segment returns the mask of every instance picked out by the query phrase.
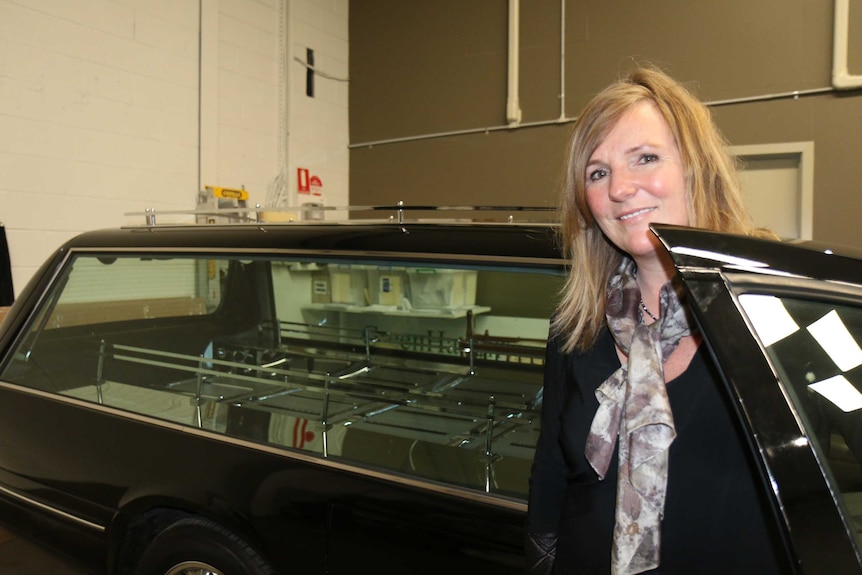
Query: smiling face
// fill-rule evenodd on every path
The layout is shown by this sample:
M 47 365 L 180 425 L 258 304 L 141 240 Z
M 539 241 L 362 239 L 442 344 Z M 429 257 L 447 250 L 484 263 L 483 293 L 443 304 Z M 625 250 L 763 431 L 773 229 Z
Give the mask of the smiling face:
M 652 101 L 644 100 L 631 107 L 617 122 L 589 158 L 584 175 L 586 202 L 597 223 L 609 240 L 640 263 L 656 257 L 657 241 L 648 228 L 650 223 L 689 225 L 685 175 L 680 153 L 670 128 Z

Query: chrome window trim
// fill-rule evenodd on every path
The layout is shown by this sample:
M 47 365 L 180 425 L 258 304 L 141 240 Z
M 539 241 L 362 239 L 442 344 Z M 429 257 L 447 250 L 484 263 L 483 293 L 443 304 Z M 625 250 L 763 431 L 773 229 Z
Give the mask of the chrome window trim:
M 221 255 L 274 256 L 297 256 L 317 258 L 351 258 L 372 259 L 383 258 L 388 260 L 435 261 L 443 262 L 457 260 L 457 265 L 462 266 L 469 262 L 481 263 L 484 268 L 490 263 L 511 267 L 517 265 L 526 265 L 534 267 L 561 266 L 567 265 L 567 260 L 559 258 L 515 257 L 509 256 L 457 254 L 443 254 L 424 252 L 400 252 L 310 249 L 273 248 L 198 247 L 74 247 L 69 249 L 70 255 L 101 253 L 116 253 L 134 257 L 153 253 L 166 254 L 179 254 L 214 258 Z M 59 267 L 64 267 L 68 256 Z
M 4 494 L 12 498 L 43 510 L 55 515 L 74 522 L 78 524 L 101 533 L 106 532 L 106 526 L 95 523 L 46 504 L 20 493 L 1 484 L 0 485 L 0 493 Z

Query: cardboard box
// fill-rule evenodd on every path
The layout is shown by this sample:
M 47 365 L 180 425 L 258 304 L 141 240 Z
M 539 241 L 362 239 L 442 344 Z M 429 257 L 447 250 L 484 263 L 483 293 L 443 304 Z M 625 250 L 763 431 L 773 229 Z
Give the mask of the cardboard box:
M 331 302 L 361 306 L 370 305 L 367 282 L 367 271 L 366 266 L 356 266 L 345 264 L 330 264 L 328 269 L 330 281 Z
M 397 268 L 382 267 L 368 270 L 368 286 L 371 303 L 386 306 L 402 307 L 403 303 L 404 292 L 407 282 L 404 268 Z
M 402 278 L 401 274 L 393 273 L 381 273 L 379 276 L 376 289 L 378 303 L 382 305 L 395 306 L 401 306 L 403 297 L 402 288 Z
M 409 280 L 411 305 L 415 309 L 449 309 L 466 307 L 475 305 L 476 295 L 477 272 L 473 270 L 462 270 L 427 268 L 408 269 L 407 276 Z

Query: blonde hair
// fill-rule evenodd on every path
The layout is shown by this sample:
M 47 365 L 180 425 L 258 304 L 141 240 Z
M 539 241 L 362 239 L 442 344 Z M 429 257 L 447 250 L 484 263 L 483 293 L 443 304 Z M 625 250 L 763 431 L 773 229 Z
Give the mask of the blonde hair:
M 739 182 L 737 161 L 727 150 L 727 142 L 714 124 L 709 111 L 689 90 L 659 69 L 646 67 L 636 69 L 595 96 L 586 106 L 574 124 L 568 143 L 560 202 L 561 222 L 559 239 L 564 253 L 572 264 L 551 327 L 552 333 L 562 339 L 564 350 L 587 349 L 595 342 L 604 322 L 607 281 L 625 255 L 604 236 L 588 207 L 585 195 L 587 161 L 621 117 L 636 104 L 643 101 L 653 102 L 671 129 L 681 156 L 685 176 L 689 222 L 694 227 L 751 235 L 771 236 L 770 232 L 755 227 L 745 206 Z

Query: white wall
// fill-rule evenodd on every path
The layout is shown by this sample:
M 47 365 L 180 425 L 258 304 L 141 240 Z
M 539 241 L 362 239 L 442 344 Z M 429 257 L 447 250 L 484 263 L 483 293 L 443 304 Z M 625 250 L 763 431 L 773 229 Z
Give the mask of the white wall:
M 200 52 L 201 56 L 200 93 L 200 148 L 201 154 L 200 185 L 248 189 L 251 203 L 262 202 L 269 180 L 275 176 L 279 165 L 278 140 L 280 96 L 279 18 L 281 13 L 278 0 L 203 0 L 200 4 Z
M 316 198 L 303 194 L 298 196 L 298 203 L 317 202 L 332 206 L 349 206 L 349 152 L 348 93 L 349 68 L 348 17 L 349 0 L 289 0 L 291 25 L 288 33 L 290 40 L 290 142 L 288 151 L 290 184 L 295 187 L 297 167 L 307 168 L 310 174 L 318 176 L 322 182 L 322 198 Z M 298 58 L 304 62 L 307 48 L 314 50 L 314 67 L 320 73 L 315 76 L 315 94 L 313 98 L 306 97 L 306 68 L 293 58 Z
M 305 97 L 305 67 L 293 59 L 294 54 L 304 60 L 307 46 L 314 50 L 317 71 L 345 80 L 348 68 L 348 0 L 24 0 L 0 0 L 0 220 L 6 229 L 16 295 L 46 257 L 64 241 L 82 230 L 144 222 L 143 209 L 162 211 L 193 209 L 201 186 L 246 187 L 250 204 L 266 204 L 268 187 L 283 170 L 287 205 L 307 200 L 296 195 L 296 167 L 305 167 L 322 179 L 325 204 L 347 205 L 348 159 L 347 82 L 316 77 L 316 97 Z

